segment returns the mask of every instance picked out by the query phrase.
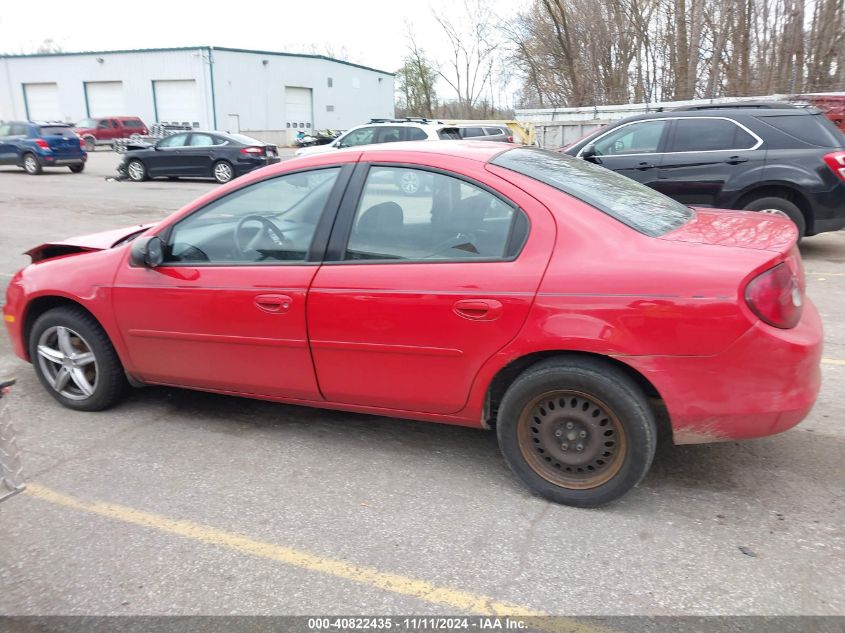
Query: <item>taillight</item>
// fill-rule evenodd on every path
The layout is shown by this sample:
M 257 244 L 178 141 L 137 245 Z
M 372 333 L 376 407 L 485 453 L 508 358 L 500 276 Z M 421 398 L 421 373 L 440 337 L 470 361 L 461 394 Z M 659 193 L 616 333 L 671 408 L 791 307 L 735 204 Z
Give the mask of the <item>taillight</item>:
M 514 142 L 514 137 L 511 135 L 510 134 L 507 138 L 507 142 L 512 143 Z
M 803 270 L 799 261 L 786 261 L 762 273 L 749 282 L 745 291 L 745 299 L 749 307 L 761 320 L 775 327 L 786 329 L 795 327 L 800 320 L 804 297 L 804 290 L 802 280 Z
M 257 155 L 265 155 L 266 150 L 265 147 L 245 147 L 240 150 L 240 153 L 244 154 Z
M 35 139 L 35 144 L 42 149 L 46 150 L 50 150 L 50 147 L 47 141 L 43 139 L 39 138 Z
M 845 151 L 837 151 L 826 155 L 822 158 L 827 165 L 840 179 L 845 180 Z

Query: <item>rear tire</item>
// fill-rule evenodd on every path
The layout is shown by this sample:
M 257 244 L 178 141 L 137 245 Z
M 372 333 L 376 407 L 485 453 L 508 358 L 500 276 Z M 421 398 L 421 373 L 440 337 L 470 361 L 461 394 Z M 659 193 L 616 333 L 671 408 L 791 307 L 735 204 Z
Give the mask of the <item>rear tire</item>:
M 799 232 L 799 239 L 805 236 L 806 232 L 806 219 L 798 206 L 786 199 L 773 196 L 753 200 L 745 205 L 743 209 L 764 213 L 786 216 L 795 224 Z
M 31 330 L 28 343 L 30 357 L 40 382 L 59 403 L 71 409 L 85 411 L 97 411 L 105 409 L 116 403 L 124 393 L 127 383 L 121 363 L 106 333 L 99 324 L 89 313 L 78 307 L 63 306 L 47 311 L 36 320 Z
M 212 174 L 216 182 L 223 184 L 230 182 L 235 176 L 233 167 L 228 161 L 220 160 L 215 163 L 212 167 Z
M 141 182 L 147 180 L 148 177 L 146 168 L 143 162 L 138 159 L 133 159 L 128 162 L 126 170 L 129 179 L 135 182 Z
M 635 382 L 619 369 L 601 361 L 583 358 L 554 358 L 530 367 L 513 382 L 502 400 L 497 418 L 497 433 L 501 450 L 510 468 L 533 492 L 555 502 L 578 507 L 596 507 L 617 499 L 639 483 L 649 470 L 656 448 L 656 421 L 645 396 Z
M 70 166 L 69 168 L 72 173 L 80 173 L 84 171 L 85 165 L 83 162 L 82 164 Z
M 42 173 L 43 169 L 34 153 L 29 152 L 23 155 L 23 167 L 26 172 L 31 175 L 38 175 Z

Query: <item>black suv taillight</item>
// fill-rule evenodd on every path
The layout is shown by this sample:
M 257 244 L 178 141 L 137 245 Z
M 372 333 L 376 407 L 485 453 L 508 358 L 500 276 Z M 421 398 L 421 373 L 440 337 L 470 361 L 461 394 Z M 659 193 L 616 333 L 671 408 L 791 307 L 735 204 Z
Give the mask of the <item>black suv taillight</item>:
M 845 151 L 838 151 L 824 155 L 823 160 L 827 165 L 841 180 L 845 181 Z

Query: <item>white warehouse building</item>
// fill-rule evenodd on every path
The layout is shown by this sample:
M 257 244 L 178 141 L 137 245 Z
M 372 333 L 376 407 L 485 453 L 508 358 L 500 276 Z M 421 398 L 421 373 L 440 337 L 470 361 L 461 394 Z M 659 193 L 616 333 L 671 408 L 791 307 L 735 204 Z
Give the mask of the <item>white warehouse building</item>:
M 147 123 L 174 123 L 247 134 L 272 143 L 289 144 L 300 129 L 347 129 L 375 118 L 388 118 L 394 116 L 394 77 L 391 73 L 319 55 L 284 53 L 207 46 L 197 47 L 22 55 L 0 55 L 0 120 L 34 120 L 74 122 L 87 117 L 114 116 L 139 116 Z

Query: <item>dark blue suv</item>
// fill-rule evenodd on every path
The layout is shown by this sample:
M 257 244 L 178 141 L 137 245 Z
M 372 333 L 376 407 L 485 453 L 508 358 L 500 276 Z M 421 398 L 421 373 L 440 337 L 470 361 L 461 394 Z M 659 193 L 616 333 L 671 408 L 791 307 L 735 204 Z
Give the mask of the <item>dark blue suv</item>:
M 73 173 L 79 173 L 83 171 L 87 157 L 79 138 L 68 125 L 56 123 L 20 122 L 5 122 L 0 125 L 0 166 L 10 165 L 24 168 L 27 173 L 34 175 L 40 174 L 44 167 L 69 167 Z

